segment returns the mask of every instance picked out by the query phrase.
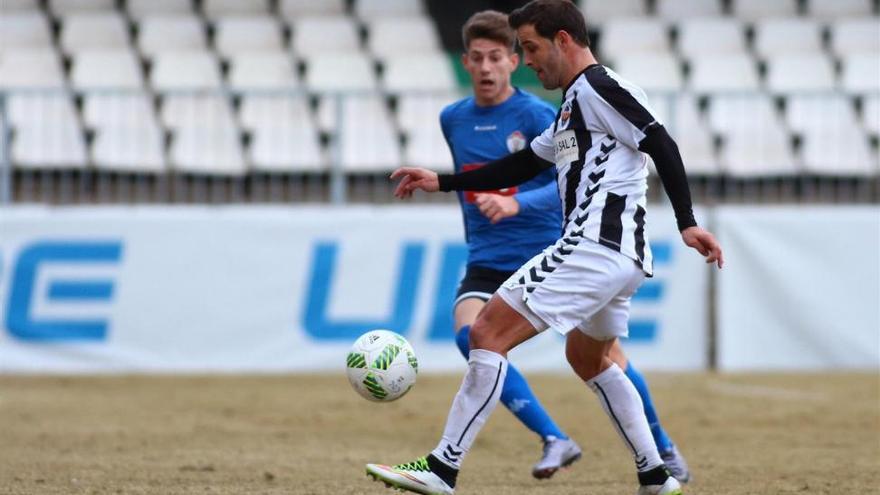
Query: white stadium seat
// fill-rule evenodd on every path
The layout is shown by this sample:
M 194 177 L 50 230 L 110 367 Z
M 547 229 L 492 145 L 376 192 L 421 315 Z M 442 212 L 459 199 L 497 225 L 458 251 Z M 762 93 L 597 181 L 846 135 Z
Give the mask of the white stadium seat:
M 823 19 L 837 19 L 847 17 L 865 17 L 871 15 L 873 9 L 872 0 L 807 0 L 807 13 L 812 17 Z
M 408 133 L 414 128 L 439 128 L 439 115 L 445 107 L 461 98 L 459 94 L 452 92 L 447 93 L 425 94 L 402 94 L 398 102 L 397 109 L 397 118 L 400 128 Z
M 53 92 L 52 93 L 26 92 L 21 93 L 11 92 L 7 100 L 7 116 L 11 125 L 15 127 L 45 127 L 56 123 L 60 125 L 75 124 L 77 120 L 76 111 L 71 100 L 66 94 Z
M 76 123 L 53 123 L 42 126 L 17 128 L 13 135 L 11 146 L 12 161 L 20 168 L 41 168 L 62 169 L 81 168 L 85 166 L 87 161 L 87 153 L 81 130 Z
M 301 127 L 314 127 L 306 98 L 302 96 L 271 95 L 247 94 L 243 96 L 239 110 L 239 119 L 243 127 L 250 131 L 261 129 L 280 127 L 284 128 Z
M 211 93 L 212 94 L 173 94 L 165 96 L 161 106 L 160 117 L 163 125 L 171 129 L 194 128 L 236 128 L 235 118 L 228 100 L 223 95 Z
M 773 128 L 782 127 L 782 121 L 775 107 L 773 100 L 768 95 L 758 94 L 748 94 L 746 95 L 716 95 L 710 101 L 708 111 L 708 123 L 713 130 L 722 134 L 742 134 L 754 131 L 767 130 Z
M 292 28 L 291 47 L 295 52 L 305 56 L 330 52 L 358 51 L 360 44 L 358 28 L 354 20 L 349 16 L 326 16 L 324 17 L 306 17 L 293 19 Z
M 840 129 L 850 129 L 858 126 L 856 113 L 851 101 L 847 97 L 840 95 L 800 95 L 790 96 L 786 101 L 786 106 L 785 118 L 789 128 L 798 133 L 819 132 L 838 133 Z
M 392 54 L 405 53 L 410 54 L 416 52 L 436 52 L 440 53 L 441 47 L 434 23 L 426 17 L 390 17 L 386 18 L 377 18 L 368 24 L 368 33 L 367 45 L 370 52 L 382 58 Z
M 246 164 L 239 134 L 235 128 L 186 128 L 178 129 L 172 136 L 169 154 L 170 165 L 175 170 L 186 173 L 210 175 L 228 175 L 232 176 L 241 175 L 246 172 Z
M 416 91 L 453 90 L 457 85 L 453 68 L 448 57 L 439 51 L 435 53 L 392 55 L 384 60 L 384 87 L 391 92 L 405 91 Z
M 878 164 L 877 155 L 873 153 L 869 145 L 867 136 L 857 126 L 842 128 L 830 133 L 814 131 L 805 134 L 802 138 L 801 156 L 805 170 L 812 174 L 834 176 L 876 176 L 878 172 Z
M 0 11 L 4 16 L 10 13 L 26 12 L 28 11 L 33 12 L 38 11 L 41 9 L 39 0 L 4 0 L 0 7 Z
M 805 91 L 832 91 L 835 87 L 835 73 L 832 61 L 828 56 L 821 52 L 812 54 L 794 54 L 780 55 L 767 60 L 768 71 L 767 76 L 767 86 L 769 90 L 778 93 Z
M 164 52 L 155 57 L 151 74 L 151 81 L 154 87 L 160 91 L 171 90 L 206 89 L 212 89 L 219 88 L 221 84 L 220 72 L 218 62 L 212 53 L 205 51 Z
M 58 55 L 54 49 L 47 48 L 41 49 L 18 49 L 4 54 L 0 59 L 0 88 L 62 88 L 65 84 L 64 77 Z
M 740 54 L 742 55 L 708 55 L 697 58 L 691 60 L 691 72 L 689 84 L 693 91 L 700 92 L 747 91 L 757 90 L 759 86 L 759 79 L 756 64 L 750 55 Z
M 880 20 L 876 17 L 840 20 L 831 25 L 831 43 L 834 53 L 843 56 L 856 53 L 870 53 L 880 57 Z
M 421 16 L 426 14 L 422 4 L 422 0 L 355 0 L 354 7 L 354 12 L 357 17 L 361 19 L 374 19 L 392 17 L 406 17 Z
M 87 93 L 84 97 L 82 114 L 85 125 L 90 128 L 129 128 L 148 127 L 155 124 L 156 118 L 151 99 L 145 92 L 138 91 L 134 92 L 127 91 L 120 93 Z
M 230 88 L 241 91 L 246 90 L 292 90 L 298 87 L 297 79 L 294 73 L 293 63 L 288 53 L 279 51 L 264 51 L 237 55 L 231 58 L 228 79 Z
M 314 91 L 373 90 L 377 88 L 377 82 L 372 62 L 365 54 L 357 52 L 347 52 L 331 55 L 316 55 L 311 58 L 307 59 L 307 67 L 305 79 L 307 87 Z
M 163 150 L 163 133 L 157 124 L 152 125 L 133 127 L 108 127 L 102 128 L 96 132 L 91 148 L 92 160 L 96 168 L 121 172 L 156 173 L 165 171 L 166 165 Z
M 457 94 L 450 92 L 445 94 L 427 95 L 402 95 L 398 103 L 397 114 L 399 126 L 407 136 L 406 145 L 404 152 L 404 164 L 409 165 L 420 166 L 439 171 L 451 171 L 453 167 L 453 161 L 439 124 L 439 115 L 443 108 L 459 98 Z
M 880 135 L 880 95 L 874 95 L 865 98 L 863 102 L 862 117 L 866 130 L 875 135 Z
M 263 172 L 321 172 L 326 170 L 327 164 L 320 148 L 317 132 L 313 125 L 306 124 L 293 127 L 270 127 L 258 129 L 252 136 L 248 154 L 254 169 Z
M 613 18 L 626 17 L 638 17 L 647 15 L 646 4 L 645 0 L 617 0 L 613 1 L 601 0 L 581 0 L 580 5 L 589 26 L 600 24 Z
M 44 15 L 38 11 L 26 11 L 22 12 L 4 13 L 0 16 L 0 55 L 22 48 L 39 48 L 52 49 L 52 40 L 48 22 Z
M 714 176 L 720 173 L 719 160 L 715 153 L 712 134 L 706 128 L 695 128 L 691 131 L 676 138 L 677 143 L 688 175 L 697 176 Z
M 341 109 L 337 108 L 336 101 L 324 98 L 320 101 L 319 114 L 319 126 L 325 130 L 338 132 L 341 162 L 345 170 L 352 172 L 376 172 L 390 170 L 401 164 L 400 148 L 396 132 L 387 107 L 382 97 L 372 96 L 348 96 L 343 98 Z M 338 125 L 336 119 L 337 113 L 341 113 L 342 123 Z
M 614 18 L 605 23 L 602 33 L 601 48 L 602 53 L 612 59 L 642 53 L 649 54 L 670 52 L 670 42 L 667 23 L 653 18 Z
M 96 12 L 106 12 L 115 10 L 115 0 L 50 0 L 49 5 L 49 9 L 55 16 L 64 17 L 73 14 Z
M 678 139 L 696 130 L 707 128 L 706 124 L 699 111 L 697 100 L 692 94 L 686 93 L 671 94 L 667 93 L 652 93 L 647 93 L 649 104 L 653 114 L 667 129 L 670 134 Z
M 201 20 L 193 14 L 171 14 L 169 15 L 150 15 L 143 18 L 139 25 L 138 44 L 142 52 L 149 57 L 165 52 L 203 50 L 207 48 L 207 39 L 205 29 Z
M 75 53 L 82 50 L 116 48 L 125 48 L 129 46 L 129 40 L 128 29 L 125 21 L 121 15 L 114 11 L 108 12 L 84 13 L 72 13 L 66 18 L 61 31 L 61 45 L 66 53 Z
M 278 9 L 283 18 L 289 21 L 295 21 L 301 17 L 316 16 L 343 16 L 346 12 L 345 0 L 279 0 Z
M 812 19 L 792 18 L 775 19 L 760 20 L 754 25 L 755 37 L 754 44 L 756 53 L 763 57 L 800 53 L 817 53 L 822 51 L 822 26 L 816 21 Z
M 720 0 L 657 0 L 655 9 L 657 14 L 660 18 L 672 21 L 694 17 L 720 17 L 722 14 Z
M 880 92 L 880 57 L 876 54 L 867 53 L 863 54 L 856 54 L 848 56 L 843 59 L 843 72 L 841 80 L 843 89 L 852 93 L 875 93 Z
M 126 0 L 127 11 L 133 19 L 140 20 L 144 18 L 159 15 L 165 16 L 172 15 L 183 15 L 193 13 L 193 4 L 192 0 Z
M 781 126 L 770 126 L 748 130 L 724 136 L 720 162 L 724 172 L 732 176 L 744 178 L 751 177 L 768 177 L 791 176 L 798 172 L 795 157 L 792 151 L 790 137 Z
M 713 54 L 733 54 L 746 53 L 744 27 L 739 20 L 728 18 L 693 18 L 681 22 L 678 26 L 678 49 L 685 57 L 689 57 Z
M 269 14 L 269 0 L 203 0 L 202 5 L 203 11 L 208 18 L 212 20 L 217 20 L 222 17 L 248 15 L 265 15 Z
M 263 51 L 281 51 L 283 46 L 281 28 L 276 19 L 267 15 L 265 16 L 247 16 L 225 17 L 218 20 L 215 25 L 215 35 L 214 44 L 220 54 L 227 57 L 237 54 L 256 53 Z
M 70 76 L 73 86 L 78 89 L 134 89 L 143 87 L 143 81 L 140 64 L 130 49 L 109 49 L 107 50 L 97 50 L 81 51 L 75 56 Z
M 431 128 L 422 130 L 418 132 L 409 132 L 403 157 L 404 163 L 409 166 L 425 167 L 440 172 L 452 172 L 454 168 L 453 159 L 441 130 L 438 125 Z
M 797 15 L 797 0 L 733 0 L 731 4 L 733 15 L 742 20 L 751 22 L 771 18 L 791 18 Z
M 635 54 L 631 56 L 622 55 L 614 61 L 613 69 L 625 79 L 630 81 L 647 91 L 679 91 L 683 86 L 683 76 L 679 60 L 676 56 L 669 53 L 660 53 L 656 54 Z

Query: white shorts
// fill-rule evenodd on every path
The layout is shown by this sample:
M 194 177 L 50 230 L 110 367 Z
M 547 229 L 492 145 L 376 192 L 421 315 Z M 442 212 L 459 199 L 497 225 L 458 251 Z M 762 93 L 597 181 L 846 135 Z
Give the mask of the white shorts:
M 618 252 L 585 238 L 573 245 L 570 237 L 561 239 L 527 262 L 498 289 L 497 293 L 504 301 L 525 318 L 540 332 L 551 328 L 564 335 L 576 328 L 591 337 L 601 341 L 628 336 L 629 301 L 644 279 L 645 274 L 635 261 Z

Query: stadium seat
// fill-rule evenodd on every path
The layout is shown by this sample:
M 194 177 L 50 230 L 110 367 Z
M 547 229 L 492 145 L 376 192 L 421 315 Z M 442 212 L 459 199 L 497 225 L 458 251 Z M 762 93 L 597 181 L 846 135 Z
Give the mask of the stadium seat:
M 15 88 L 63 88 L 65 84 L 64 77 L 58 56 L 54 49 L 26 49 L 22 48 L 4 54 L 0 59 L 0 89 Z
M 700 176 L 709 177 L 718 175 L 720 173 L 719 160 L 716 155 L 713 142 L 714 138 L 708 130 L 704 128 L 694 128 L 689 132 L 675 138 L 676 139 L 688 176 Z
M 876 136 L 880 136 L 880 95 L 874 95 L 865 98 L 863 101 L 862 118 L 864 126 L 868 132 Z
M 658 16 L 663 19 L 670 21 L 678 21 L 682 19 L 701 17 L 720 17 L 722 14 L 720 0 L 657 0 L 655 8 Z
M 580 5 L 588 25 L 592 26 L 603 23 L 613 18 L 628 17 L 639 17 L 647 15 L 646 2 L 643 0 L 618 0 L 611 2 L 604 0 L 581 0 Z
M 880 92 L 880 57 L 875 53 L 861 53 L 848 56 L 843 59 L 843 72 L 841 80 L 843 89 L 851 93 L 875 93 Z
M 285 128 L 300 127 L 314 127 L 306 98 L 302 96 L 272 95 L 255 94 L 244 94 L 239 109 L 239 119 L 242 125 L 246 130 L 251 131 L 268 128 L 281 127 Z
M 867 136 L 856 127 L 844 129 L 839 129 L 835 132 L 811 131 L 802 136 L 801 156 L 804 169 L 811 174 L 826 176 L 863 176 L 872 177 L 878 175 L 878 163 L 877 156 L 870 148 Z
M 696 98 L 690 93 L 673 93 L 663 92 L 657 93 L 647 92 L 648 102 L 653 114 L 664 126 L 673 137 L 680 138 L 687 134 L 708 127 L 700 114 Z
M 294 19 L 292 23 L 293 33 L 291 39 L 291 50 L 303 56 L 332 52 L 357 51 L 360 47 L 360 40 L 357 26 L 352 18 L 348 16 L 326 16 L 322 17 L 304 17 Z
M 302 17 L 319 16 L 343 16 L 346 12 L 346 0 L 323 0 L 319 1 L 311 0 L 280 0 L 278 7 L 279 12 L 286 21 L 295 21 Z
M 410 166 L 424 167 L 440 172 L 452 172 L 454 168 L 453 158 L 438 124 L 432 128 L 417 132 L 409 132 L 407 139 L 403 159 L 405 165 Z
M 401 129 L 408 133 L 415 128 L 439 128 L 439 115 L 446 106 L 460 99 L 460 95 L 454 92 L 447 93 L 425 94 L 404 94 L 400 96 L 397 107 L 397 120 Z
M 880 19 L 874 17 L 860 19 L 851 19 L 839 20 L 831 25 L 831 43 L 832 49 L 837 55 L 844 56 L 857 53 L 870 53 L 880 57 Z
M 686 57 L 691 57 L 714 54 L 738 54 L 746 52 L 744 27 L 740 21 L 729 18 L 695 18 L 682 21 L 678 26 L 678 50 Z
M 449 91 L 456 88 L 456 81 L 454 71 L 448 56 L 439 52 L 434 53 L 393 55 L 386 58 L 384 62 L 384 87 L 390 92 L 411 91 L 429 91 L 434 90 Z
M 355 52 L 345 52 L 330 56 L 316 55 L 308 59 L 306 64 L 307 68 L 305 79 L 307 87 L 314 91 L 371 90 L 377 88 L 376 77 L 372 62 L 363 53 Z
M 765 130 L 769 132 L 770 130 L 783 127 L 781 119 L 770 96 L 762 94 L 747 94 L 745 95 L 715 95 L 710 101 L 707 115 L 709 125 L 713 131 L 723 134 L 743 134 L 754 130 L 759 131 Z
M 606 56 L 612 59 L 616 59 L 640 53 L 652 54 L 657 53 L 670 53 L 670 39 L 667 25 L 663 22 L 653 18 L 616 18 L 608 21 L 603 27 L 600 50 Z
M 49 0 L 49 9 L 54 16 L 64 18 L 73 14 L 115 11 L 115 0 Z M 4 7 L 6 1 L 4 0 Z
M 171 94 L 164 97 L 160 111 L 161 123 L 168 128 L 174 130 L 186 128 L 211 128 L 236 129 L 237 127 L 228 99 L 223 95 L 212 93 L 208 94 Z
M 742 132 L 724 135 L 720 163 L 724 172 L 734 177 L 743 178 L 776 177 L 792 176 L 798 172 L 794 155 L 791 148 L 790 136 L 779 125 L 759 128 L 747 129 Z
M 10 14 L 8 13 L 31 12 L 40 11 L 40 0 L 4 0 L 2 4 L 2 15 L 4 16 Z
M 77 89 L 123 89 L 142 88 L 143 82 L 140 64 L 130 49 L 109 49 L 107 50 L 96 50 L 82 51 L 75 56 L 70 76 L 73 86 Z
M 267 16 L 247 16 L 225 17 L 218 20 L 215 25 L 215 32 L 214 45 L 221 56 L 227 57 L 238 54 L 243 54 L 264 51 L 279 51 L 283 49 L 282 35 L 280 26 L 274 17 Z
M 341 163 L 346 171 L 355 172 L 378 172 L 390 170 L 401 164 L 401 158 L 398 138 L 387 107 L 382 97 L 372 96 L 347 96 L 342 99 L 342 107 L 338 108 L 335 100 L 324 98 L 320 101 L 318 117 L 319 126 L 324 130 L 338 132 Z M 341 125 L 337 121 L 337 114 L 341 114 L 342 120 Z
M 637 54 L 630 56 L 622 56 L 613 63 L 612 68 L 625 79 L 632 82 L 646 91 L 668 92 L 681 90 L 683 83 L 683 77 L 679 59 L 674 55 L 667 53 L 660 53 L 656 54 Z
M 202 9 L 205 15 L 211 20 L 215 21 L 223 17 L 249 15 L 265 15 L 269 14 L 269 0 L 249 0 L 245 1 L 239 0 L 202 0 Z
M 818 22 L 812 19 L 790 18 L 770 19 L 757 21 L 754 27 L 755 33 L 754 46 L 757 54 L 764 57 L 789 54 L 804 53 L 818 53 L 822 51 L 822 27 Z
M 99 169 L 120 172 L 157 173 L 165 171 L 166 165 L 163 150 L 163 133 L 157 124 L 152 126 L 124 127 L 109 126 L 99 129 L 96 133 L 91 148 L 92 163 Z
M 831 91 L 836 87 L 834 66 L 831 59 L 822 52 L 811 54 L 793 54 L 779 55 L 767 60 L 768 71 L 767 76 L 767 86 L 770 91 L 778 93 L 805 91 Z
M 440 53 L 440 42 L 433 22 L 426 17 L 390 17 L 388 18 L 377 18 L 368 24 L 368 33 L 367 45 L 370 52 L 380 58 L 395 54 L 405 53 L 410 54 L 416 52 Z
M 841 129 L 853 129 L 858 127 L 858 119 L 852 102 L 845 96 L 838 94 L 808 94 L 790 96 L 786 101 L 785 119 L 790 129 L 798 133 L 821 132 L 826 132 L 830 134 L 839 134 Z
M 25 11 L 23 12 L 3 13 L 0 17 L 0 55 L 23 48 L 35 48 L 52 49 L 52 40 L 48 22 L 44 15 L 38 11 Z
M 254 169 L 263 172 L 321 172 L 326 170 L 327 164 L 320 148 L 316 129 L 311 125 L 300 125 L 292 127 L 269 127 L 259 129 L 253 134 L 248 152 L 249 157 Z
M 288 54 L 282 51 L 265 51 L 235 55 L 230 61 L 230 70 L 228 76 L 228 83 L 230 88 L 238 91 L 257 90 L 290 90 L 298 88 L 298 82 L 294 72 L 293 62 Z
M 243 175 L 246 171 L 246 164 L 239 134 L 236 129 L 220 127 L 213 128 L 180 128 L 172 136 L 169 154 L 170 165 L 175 170 L 186 173 L 212 175 Z
M 75 123 L 58 124 L 54 123 L 42 126 L 17 128 L 13 134 L 11 145 L 11 154 L 13 163 L 20 168 L 41 169 L 39 168 L 60 169 L 83 168 L 87 161 L 87 154 L 81 131 Z
M 206 33 L 202 21 L 194 15 L 188 14 L 163 14 L 145 16 L 139 25 L 138 44 L 141 51 L 148 57 L 153 57 L 160 53 L 167 52 L 202 50 L 207 48 Z
M 86 126 L 93 129 L 119 127 L 132 128 L 156 126 L 156 118 L 151 99 L 144 91 L 127 91 L 122 93 L 88 93 L 84 96 L 82 116 Z
M 145 18 L 159 15 L 163 16 L 180 15 L 184 15 L 193 13 L 193 9 L 192 0 L 126 0 L 126 7 L 129 14 L 132 18 L 139 21 Z
M 212 53 L 205 51 L 183 51 L 177 52 L 160 53 L 156 56 L 151 73 L 151 83 L 159 91 L 171 90 L 207 89 L 220 88 L 221 80 L 218 62 Z
M 11 92 L 7 98 L 7 117 L 11 126 L 15 128 L 24 127 L 36 128 L 49 126 L 55 124 L 65 126 L 77 124 L 77 116 L 75 108 L 68 95 L 58 92 L 45 93 L 25 91 L 27 92 Z
M 750 55 L 741 54 L 739 55 L 706 55 L 691 60 L 691 73 L 689 82 L 690 88 L 694 91 L 702 93 L 707 92 L 738 91 L 757 90 L 759 86 L 759 79 L 756 64 Z
M 355 0 L 354 5 L 354 13 L 358 18 L 363 20 L 394 17 L 406 17 L 423 16 L 425 12 L 422 4 L 422 0 Z
M 797 16 L 797 0 L 733 0 L 731 4 L 732 14 L 741 20 L 750 22 L 773 18 L 791 18 Z
M 399 128 L 403 130 L 407 138 L 404 153 L 404 161 L 406 165 L 420 166 L 439 171 L 451 171 L 453 167 L 453 162 L 439 124 L 439 115 L 443 108 L 459 98 L 457 94 L 450 92 L 445 94 L 425 95 L 410 94 L 400 96 L 397 108 L 397 117 Z
M 114 11 L 107 12 L 85 13 L 73 13 L 67 16 L 62 26 L 61 35 L 61 45 L 66 53 L 75 53 L 82 50 L 117 48 L 125 48 L 129 46 L 129 37 L 126 22 L 120 14 Z
M 871 15 L 873 9 L 872 0 L 809 0 L 806 2 L 807 8 L 807 14 L 812 17 L 822 19 L 837 19 L 847 17 L 866 17 Z

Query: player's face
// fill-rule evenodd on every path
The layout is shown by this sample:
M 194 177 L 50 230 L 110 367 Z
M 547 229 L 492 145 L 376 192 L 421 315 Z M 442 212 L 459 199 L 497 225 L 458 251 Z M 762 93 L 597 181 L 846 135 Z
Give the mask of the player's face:
M 525 64 L 536 72 L 537 76 L 545 89 L 556 89 L 563 86 L 561 79 L 563 58 L 562 53 L 555 41 L 541 36 L 536 32 L 534 26 L 530 24 L 526 24 L 517 28 L 517 36 L 523 51 Z
M 467 51 L 462 57 L 462 63 L 470 75 L 475 96 L 478 102 L 482 104 L 495 104 L 503 102 L 508 96 L 511 75 L 518 65 L 518 56 L 502 43 L 487 39 L 478 38 L 470 41 Z

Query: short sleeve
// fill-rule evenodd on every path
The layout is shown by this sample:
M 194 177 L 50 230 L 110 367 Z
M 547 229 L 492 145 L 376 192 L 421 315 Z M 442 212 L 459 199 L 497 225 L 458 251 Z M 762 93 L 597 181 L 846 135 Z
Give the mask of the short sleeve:
M 539 135 L 532 140 L 530 145 L 533 152 L 540 158 L 551 163 L 555 163 L 554 143 L 553 139 L 554 131 L 554 127 L 552 124 Z

